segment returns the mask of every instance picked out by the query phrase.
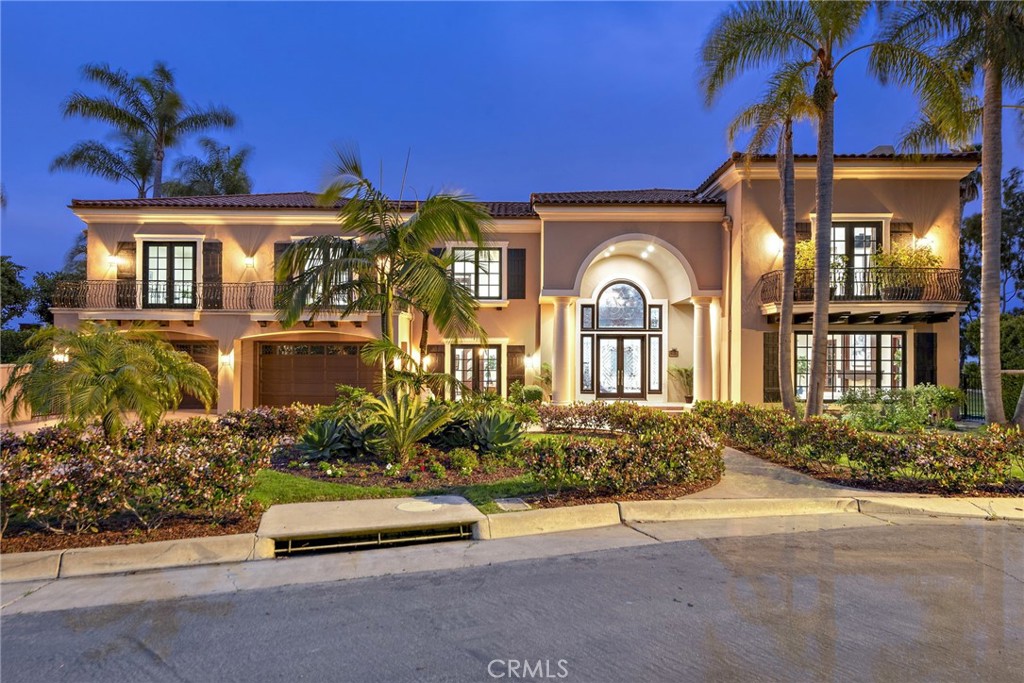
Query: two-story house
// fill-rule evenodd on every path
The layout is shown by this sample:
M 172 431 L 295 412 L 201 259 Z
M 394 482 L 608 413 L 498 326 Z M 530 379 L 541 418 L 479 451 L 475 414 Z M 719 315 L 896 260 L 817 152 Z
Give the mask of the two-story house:
M 484 249 L 462 244 L 437 245 L 466 251 L 457 277 L 475 294 L 487 339 L 447 339 L 432 331 L 429 362 L 452 373 L 473 390 L 505 393 L 512 381 L 535 382 L 543 363 L 551 366 L 553 401 L 626 399 L 661 405 L 682 404 L 687 398 L 669 369 L 693 367 L 693 397 L 756 402 L 778 401 L 777 358 L 781 254 L 779 184 L 774 159 L 762 156 L 748 166 L 735 154 L 694 190 L 669 189 L 536 193 L 526 202 L 487 202 L 495 227 Z M 313 235 L 346 233 L 332 209 L 316 207 L 314 194 L 302 192 L 210 197 L 72 201 L 71 209 L 88 227 L 88 282 L 63 284 L 54 308 L 56 325 L 73 326 L 82 320 L 157 321 L 167 339 L 209 367 L 220 383 L 219 411 L 262 405 L 332 401 L 338 383 L 370 387 L 378 375 L 359 360 L 360 345 L 380 334 L 376 314 L 327 314 L 285 329 L 274 312 L 274 259 L 293 241 Z M 853 387 L 900 387 L 926 382 L 956 386 L 959 366 L 958 316 L 963 309 L 958 268 L 959 181 L 979 163 L 975 153 L 938 155 L 915 161 L 883 149 L 867 155 L 836 155 L 832 249 L 845 265 L 833 278 L 829 319 L 828 400 Z M 873 255 L 897 244 L 927 245 L 942 258 L 943 267 L 915 274 L 915 286 L 886 290 L 874 275 Z M 798 232 L 803 240 L 813 235 L 815 157 L 799 155 L 796 163 Z M 806 389 L 813 304 L 804 295 L 795 303 L 795 376 L 798 393 Z M 418 321 L 415 312 L 397 312 L 394 321 L 400 343 L 415 353 Z

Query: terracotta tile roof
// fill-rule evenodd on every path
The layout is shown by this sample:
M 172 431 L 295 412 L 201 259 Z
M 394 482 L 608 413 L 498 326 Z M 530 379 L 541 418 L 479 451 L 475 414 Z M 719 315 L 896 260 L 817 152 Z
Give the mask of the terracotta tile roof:
M 653 189 L 538 193 L 531 194 L 531 199 L 534 205 L 548 205 L 552 204 L 565 205 L 674 205 L 697 204 L 720 204 L 718 200 L 699 197 L 693 190 L 651 188 Z
M 267 210 L 290 209 L 330 211 L 335 210 L 340 204 L 330 207 L 319 206 L 316 200 L 317 194 L 310 192 L 288 192 L 280 193 L 178 197 L 84 200 L 75 198 L 71 202 L 70 208 L 169 208 Z M 493 217 L 500 218 L 537 218 L 529 202 L 481 202 L 486 206 Z M 403 208 L 412 208 L 413 202 L 403 202 Z
M 835 154 L 834 159 L 840 162 L 854 160 L 879 159 L 887 159 L 896 162 L 914 162 L 952 160 L 975 161 L 980 163 L 980 152 L 976 151 L 954 152 L 938 154 L 928 154 L 917 156 L 909 154 L 900 154 L 889 151 L 873 152 L 858 154 Z M 733 164 L 742 159 L 744 155 L 742 152 L 734 152 L 707 178 L 700 184 L 694 192 L 699 194 L 707 190 L 720 175 Z M 767 154 L 753 156 L 753 161 L 775 161 L 775 155 Z M 794 154 L 795 160 L 816 160 L 816 154 Z

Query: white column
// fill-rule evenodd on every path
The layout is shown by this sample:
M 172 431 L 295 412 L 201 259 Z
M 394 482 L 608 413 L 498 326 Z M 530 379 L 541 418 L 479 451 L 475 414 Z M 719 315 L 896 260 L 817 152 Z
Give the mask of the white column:
M 710 400 L 712 396 L 712 356 L 710 306 L 712 299 L 708 297 L 693 297 L 692 301 L 694 308 L 694 331 L 693 352 L 694 364 L 693 371 L 694 393 L 694 401 Z
M 554 348 L 552 388 L 552 403 L 563 404 L 571 403 L 573 399 L 573 377 L 572 350 L 573 328 L 570 317 L 570 308 L 573 297 L 555 297 L 554 331 Z
M 722 312 L 721 299 L 713 296 L 710 308 L 711 320 L 711 344 L 712 384 L 711 395 L 714 400 L 722 400 L 723 389 L 721 355 L 722 335 Z

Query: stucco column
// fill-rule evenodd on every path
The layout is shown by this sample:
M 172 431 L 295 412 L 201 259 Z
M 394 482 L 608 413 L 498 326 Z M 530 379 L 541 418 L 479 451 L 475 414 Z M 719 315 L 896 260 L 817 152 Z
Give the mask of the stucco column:
M 570 317 L 570 308 L 574 298 L 561 296 L 555 298 L 554 333 L 554 354 L 552 366 L 552 402 L 558 404 L 566 404 L 573 401 L 573 366 L 572 362 L 573 336 L 573 328 Z
M 218 397 L 216 412 L 222 415 L 229 411 L 236 409 L 238 405 L 237 401 L 240 391 L 240 383 L 236 378 L 240 373 L 240 367 L 242 362 L 241 341 L 229 340 L 218 343 L 218 369 L 217 373 Z
M 712 297 L 693 297 L 692 301 L 694 308 L 693 372 L 694 392 L 694 401 L 710 400 L 712 396 L 712 349 L 710 308 L 712 301 Z

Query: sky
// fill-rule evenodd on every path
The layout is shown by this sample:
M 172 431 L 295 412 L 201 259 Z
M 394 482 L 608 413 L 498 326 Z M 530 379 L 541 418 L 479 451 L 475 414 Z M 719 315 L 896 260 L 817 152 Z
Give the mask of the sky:
M 482 200 L 527 201 L 531 192 L 697 186 L 731 152 L 724 135 L 728 121 L 763 90 L 757 73 L 741 78 L 714 107 L 707 108 L 698 90 L 698 53 L 703 37 L 726 3 L 271 3 L 4 2 L 0 2 L 0 174 L 9 202 L 0 217 L 0 251 L 31 271 L 57 269 L 83 223 L 66 208 L 72 198 L 133 197 L 132 187 L 74 173 L 49 173 L 49 162 L 81 139 L 105 139 L 109 129 L 98 123 L 61 117 L 61 103 L 75 88 L 99 95 L 100 91 L 80 78 L 81 65 L 101 61 L 134 74 L 148 71 L 157 59 L 172 66 L 185 99 L 199 105 L 223 104 L 239 115 L 239 127 L 212 136 L 235 147 L 245 144 L 254 148 L 249 168 L 256 192 L 318 191 L 329 169 L 335 144 L 358 144 L 367 173 L 395 194 L 409 155 L 408 197 L 446 189 L 466 192 Z M 843 64 L 837 83 L 836 152 L 854 153 L 897 142 L 901 131 L 917 116 L 913 94 L 876 83 L 867 73 L 864 52 Z M 1004 166 L 1024 165 L 1020 137 L 1007 127 Z M 802 125 L 796 132 L 796 152 L 814 152 L 814 130 Z M 194 141 L 169 154 L 166 175 L 175 157 L 196 152 Z

